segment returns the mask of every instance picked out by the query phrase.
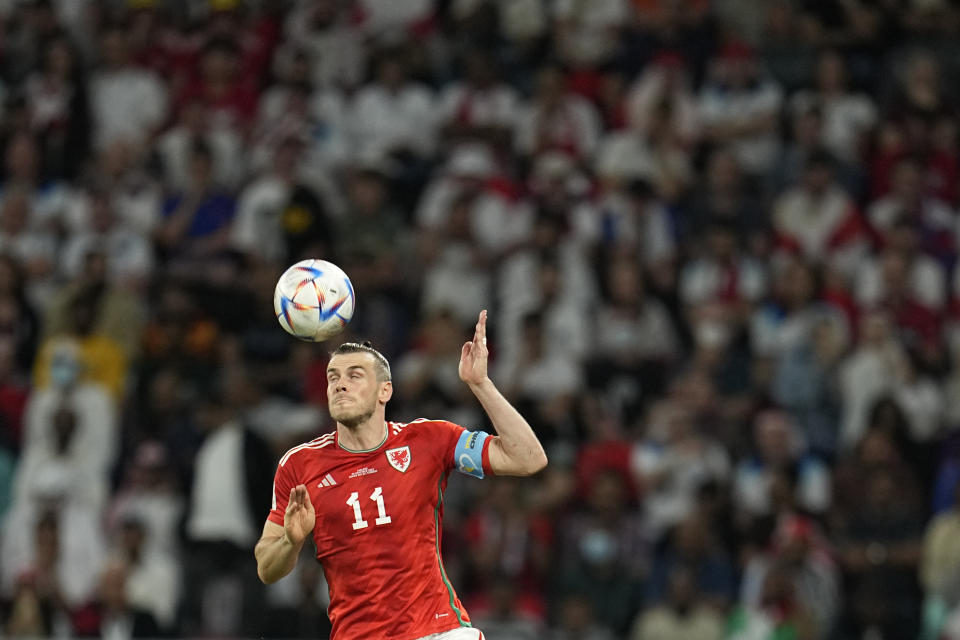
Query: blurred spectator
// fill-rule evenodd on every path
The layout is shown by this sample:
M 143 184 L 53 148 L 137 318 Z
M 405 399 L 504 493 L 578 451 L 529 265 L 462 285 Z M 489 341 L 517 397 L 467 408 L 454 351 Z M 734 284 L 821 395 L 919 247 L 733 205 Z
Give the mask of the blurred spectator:
M 444 128 L 442 134 L 452 142 L 472 139 L 485 141 L 498 149 L 510 150 L 519 97 L 512 87 L 500 80 L 495 59 L 483 50 L 471 50 L 465 54 L 463 62 L 464 76 L 463 81 L 455 81 L 448 84 L 439 97 L 438 116 Z
M 240 194 L 235 217 L 231 223 L 230 245 L 241 253 L 252 267 L 268 266 L 275 270 L 304 257 L 306 252 L 315 256 L 332 256 L 336 246 L 329 207 L 302 174 L 300 161 L 304 149 L 299 141 L 291 138 L 284 141 L 276 148 L 269 170 L 249 184 Z
M 290 42 L 308 55 L 312 72 L 311 83 L 319 88 L 337 86 L 349 89 L 359 84 L 363 78 L 363 72 L 368 52 L 363 45 L 363 35 L 357 25 L 350 21 L 346 9 L 333 0 L 322 0 L 315 2 L 299 2 L 286 18 L 284 29 Z
M 401 415 L 408 419 L 423 415 L 448 415 L 452 412 L 467 424 L 476 424 L 482 417 L 477 410 L 466 402 L 466 391 L 459 379 L 455 366 L 459 361 L 460 351 L 466 335 L 465 325 L 449 311 L 440 310 L 423 319 L 414 338 L 414 344 L 394 365 L 395 388 L 399 403 L 403 407 Z
M 864 157 L 869 136 L 877 121 L 876 107 L 867 96 L 855 92 L 850 88 L 846 61 L 837 50 L 826 50 L 819 56 L 815 88 L 799 92 L 791 97 L 791 106 L 795 114 L 815 107 L 822 115 L 823 121 L 821 143 L 839 160 L 846 162 L 856 162 Z
M 119 25 L 107 27 L 100 35 L 100 50 L 101 66 L 92 76 L 90 86 L 91 111 L 94 128 L 94 144 L 99 149 L 103 149 L 120 140 L 137 147 L 149 143 L 157 132 L 167 114 L 168 98 L 166 87 L 152 72 L 133 66 L 129 56 L 129 34 Z
M 691 325 L 697 340 L 712 340 L 711 333 L 721 332 L 725 340 L 728 329 L 746 320 L 753 304 L 758 301 L 765 291 L 767 284 L 767 276 L 763 263 L 759 263 L 738 246 L 735 229 L 729 221 L 715 220 L 703 232 L 705 248 L 702 255 L 689 261 L 681 271 L 678 286 L 680 301 L 685 305 Z
M 29 212 L 21 224 L 32 232 L 50 233 L 60 225 L 71 195 L 68 186 L 64 183 L 45 175 L 38 137 L 28 129 L 19 129 L 7 140 L 4 155 L 4 170 L 1 196 L 4 206 L 8 197 L 18 193 L 27 200 L 26 206 Z
M 603 265 L 605 298 L 596 311 L 593 327 L 594 343 L 589 353 L 587 372 L 589 388 L 601 390 L 627 386 L 640 387 L 631 393 L 633 402 L 661 393 L 664 388 L 663 371 L 671 366 L 680 356 L 680 344 L 669 313 L 661 302 L 648 293 L 639 265 L 628 257 L 611 255 L 608 262 Z M 625 397 L 621 402 L 631 401 Z
M 842 396 L 843 412 L 840 429 L 842 446 L 848 449 L 856 445 L 867 429 L 868 413 L 874 402 L 888 391 L 895 382 L 893 377 L 878 378 L 872 373 L 881 370 L 893 375 L 901 375 L 906 366 L 906 354 L 894 335 L 890 316 L 881 312 L 865 314 L 860 325 L 857 347 L 841 362 L 839 373 L 839 384 Z
M 477 589 L 492 598 L 493 614 L 507 618 L 528 618 L 527 624 L 537 622 L 528 616 L 544 609 L 540 594 L 546 585 L 545 578 L 552 565 L 546 551 L 554 543 L 554 524 L 536 513 L 537 506 L 531 500 L 530 492 L 511 479 L 503 478 L 497 480 L 480 505 L 463 524 L 464 543 L 475 552 L 467 561 L 467 570 Z M 507 582 L 516 604 L 512 610 L 503 610 L 502 596 Z
M 667 593 L 663 601 L 643 612 L 634 623 L 630 636 L 630 640 L 672 640 L 678 638 L 689 640 L 720 640 L 723 636 L 723 619 L 719 612 L 704 603 L 698 592 L 695 571 L 682 567 L 678 567 L 670 573 Z
M 154 616 L 146 610 L 130 601 L 128 594 L 129 577 L 128 568 L 123 561 L 113 561 L 106 566 L 100 578 L 96 624 L 90 623 L 90 628 L 81 630 L 78 637 L 93 636 L 116 638 L 152 638 L 161 636 L 161 631 Z
M 138 445 L 125 471 L 125 477 L 116 492 L 107 512 L 106 524 L 109 533 L 126 535 L 127 525 L 135 526 L 140 531 L 130 533 L 138 539 L 138 554 L 156 555 L 165 558 L 170 562 L 177 560 L 179 555 L 179 528 L 184 514 L 185 506 L 174 472 L 174 468 L 163 445 L 156 441 L 145 441 Z
M 124 595 L 128 603 L 134 608 L 142 610 L 153 617 L 158 627 L 168 633 L 175 632 L 181 587 L 180 580 L 180 567 L 177 563 L 178 557 L 161 551 L 155 546 L 148 546 L 146 524 L 140 518 L 128 516 L 120 526 L 114 562 L 119 560 L 125 571 Z
M 864 220 L 850 196 L 836 181 L 834 159 L 825 152 L 817 152 L 808 157 L 801 182 L 779 196 L 773 206 L 773 224 L 778 245 L 783 250 L 797 254 L 815 263 L 833 268 L 846 276 L 850 276 L 868 248 L 869 238 Z
M 358 157 L 381 156 L 391 156 L 403 161 L 413 161 L 426 158 L 435 151 L 435 97 L 430 89 L 411 78 L 409 64 L 404 50 L 386 50 L 381 52 L 376 62 L 376 81 L 364 86 L 355 93 L 349 106 L 350 120 L 349 125 L 353 141 L 353 147 Z
M 758 601 L 754 603 L 743 603 L 732 611 L 727 621 L 725 639 L 730 640 L 776 640 L 782 637 L 819 638 L 813 618 L 814 612 L 798 597 L 790 568 L 784 563 L 773 564 L 764 574 Z
M 659 538 L 675 525 L 681 522 L 693 511 L 698 491 L 710 482 L 726 483 L 730 470 L 729 456 L 723 447 L 705 435 L 698 433 L 689 409 L 667 399 L 652 406 L 648 413 L 645 437 L 634 446 L 631 462 L 632 471 L 643 493 L 643 509 L 645 516 L 645 529 L 655 538 Z
M 896 227 L 909 226 L 916 235 L 916 241 L 911 250 L 918 250 L 939 261 L 947 269 L 956 263 L 957 248 L 955 213 L 947 204 L 928 192 L 924 185 L 925 169 L 917 158 L 907 156 L 898 160 L 894 166 L 891 179 L 891 190 L 884 196 L 874 201 L 868 209 L 869 222 L 877 231 L 886 236 L 896 232 Z M 926 289 L 930 289 L 933 285 L 927 284 Z
M 784 353 L 775 366 L 771 392 L 774 400 L 794 417 L 801 427 L 811 451 L 830 460 L 836 451 L 839 438 L 840 394 L 838 387 L 838 366 L 849 341 L 849 331 L 841 314 L 835 310 L 822 309 L 812 322 L 806 335 L 800 337 L 799 341 Z
M 505 576 L 492 583 L 490 590 L 489 603 L 472 601 L 470 605 L 471 619 L 474 625 L 492 638 L 500 638 L 504 640 L 536 640 L 544 636 L 542 621 L 537 616 L 523 608 L 523 600 L 514 582 Z
M 262 94 L 258 108 L 256 127 L 253 134 L 254 156 L 250 165 L 257 170 L 265 169 L 279 146 L 289 139 L 300 140 L 306 148 L 304 163 L 319 171 L 330 172 L 340 168 L 352 158 L 347 128 L 346 94 L 336 86 L 319 85 L 314 86 L 310 78 L 311 72 L 306 54 L 298 50 L 281 52 L 277 60 L 277 81 Z
M 471 234 L 477 239 L 481 248 L 490 251 L 502 251 L 523 239 L 527 231 L 523 217 L 518 215 L 510 199 L 496 183 L 496 165 L 490 149 L 481 144 L 458 145 L 451 151 L 445 165 L 425 187 L 415 212 L 415 222 L 422 231 L 441 230 L 454 211 L 453 202 L 460 201 L 461 205 L 469 207 L 469 222 Z
M 182 192 L 188 188 L 192 179 L 192 150 L 196 141 L 203 141 L 211 150 L 214 183 L 235 190 L 246 175 L 250 162 L 241 151 L 243 147 L 241 134 L 233 129 L 212 126 L 211 110 L 201 99 L 191 99 L 182 106 L 174 123 L 158 137 L 155 147 L 165 188 L 170 192 Z M 158 204 L 156 218 L 160 213 Z
M 572 67 L 591 69 L 596 68 L 611 60 L 618 52 L 618 44 L 622 41 L 621 33 L 629 23 L 630 15 L 628 0 L 605 0 L 593 3 L 588 11 L 584 11 L 578 0 L 562 0 L 553 6 L 554 25 L 553 34 L 558 55 L 561 60 Z
M 96 159 L 96 165 L 92 170 L 92 191 L 103 190 L 110 194 L 111 204 L 121 224 L 144 236 L 150 237 L 162 220 L 163 194 L 160 184 L 150 176 L 145 167 L 145 154 L 124 141 L 116 141 L 100 151 Z M 88 230 L 90 212 L 82 206 L 89 203 L 81 199 L 74 203 L 68 222 L 77 231 Z
M 921 242 L 917 227 L 908 220 L 900 218 L 885 229 L 885 250 L 877 256 L 865 260 L 858 270 L 855 289 L 858 302 L 864 308 L 872 308 L 898 293 L 888 290 L 890 275 L 886 263 L 891 259 L 897 259 L 903 263 L 910 298 L 930 313 L 937 314 L 944 308 L 947 285 L 947 273 L 943 266 L 928 254 L 921 252 Z
M 879 198 L 891 190 L 894 166 L 902 157 L 912 155 L 918 158 L 922 167 L 924 192 L 952 205 L 957 203 L 957 181 L 959 168 L 956 157 L 956 113 L 952 100 L 945 95 L 938 62 L 928 52 L 918 51 L 900 59 L 901 64 L 894 67 L 893 71 L 899 83 L 877 137 L 877 148 L 870 161 L 872 195 Z
M 734 228 L 739 248 L 759 257 L 768 252 L 770 224 L 762 210 L 762 202 L 752 193 L 751 184 L 744 175 L 736 156 L 729 147 L 719 147 L 710 152 L 704 179 L 689 195 L 688 201 L 684 206 L 684 227 L 681 232 L 684 239 L 694 242 L 701 240 L 702 231 L 719 222 Z
M 558 150 L 580 159 L 589 158 L 594 152 L 599 139 L 599 115 L 593 105 L 584 98 L 573 93 L 566 87 L 566 79 L 560 68 L 553 66 L 545 66 L 538 71 L 536 77 L 536 90 L 530 101 L 521 110 L 518 118 L 515 139 L 516 150 L 522 157 L 529 157 L 546 150 Z
M 743 604 L 750 609 L 762 609 L 766 603 L 768 584 L 771 574 L 789 583 L 788 590 L 798 611 L 804 612 L 804 633 L 798 633 L 801 637 L 828 638 L 833 633 L 840 608 L 840 588 L 839 573 L 821 532 L 813 521 L 803 516 L 785 516 L 778 522 L 771 541 L 771 548 L 767 553 L 753 557 L 745 568 L 741 596 Z
M 546 637 L 550 640 L 611 640 L 617 636 L 609 631 L 604 625 L 598 624 L 596 614 L 591 604 L 592 594 L 585 591 L 563 598 L 560 602 L 558 620 L 556 627 L 547 633 Z
M 244 405 L 244 373 L 232 372 L 229 378 L 218 383 L 221 388 L 213 388 L 199 410 L 199 419 L 208 433 L 196 455 L 196 462 L 187 510 L 185 528 L 187 543 L 186 551 L 184 608 L 181 619 L 182 633 L 192 635 L 204 629 L 227 635 L 261 627 L 263 611 L 256 605 L 262 598 L 262 586 L 248 557 L 257 537 L 258 512 L 267 505 L 272 483 L 273 457 L 261 439 L 244 426 L 237 409 Z
M 796 494 L 795 499 L 797 507 L 810 514 L 822 514 L 830 507 L 831 493 L 831 483 L 828 466 L 807 452 L 798 428 L 786 414 L 771 411 L 761 414 L 755 422 L 754 439 L 756 450 L 754 455 L 741 461 L 737 467 L 733 482 L 733 502 L 735 508 L 754 518 L 771 514 L 771 494 L 773 490 L 774 476 L 780 472 L 795 475 Z
M 816 270 L 801 259 L 790 257 L 783 261 L 774 275 L 770 301 L 756 310 L 750 320 L 751 348 L 757 356 L 780 357 L 809 338 L 814 324 L 824 313 L 823 305 L 818 303 L 819 291 Z
M 545 319 L 541 312 L 532 312 L 521 319 L 521 330 L 520 351 L 513 358 L 500 360 L 496 374 L 498 381 L 515 399 L 516 403 L 546 446 L 558 438 L 568 438 L 576 431 L 571 419 L 576 390 L 582 386 L 582 374 L 575 361 L 560 350 L 552 348 L 545 333 Z
M 63 36 L 47 42 L 41 69 L 27 79 L 25 85 L 27 108 L 30 113 L 31 130 L 38 136 L 42 164 L 50 175 L 60 178 L 73 179 L 78 176 L 81 161 L 89 153 L 90 141 L 91 112 L 87 92 L 87 83 L 81 63 L 80 53 L 67 37 Z
M 175 98 L 177 111 L 196 101 L 203 105 L 208 115 L 210 128 L 215 131 L 226 130 L 242 137 L 255 116 L 259 88 L 253 81 L 256 76 L 243 74 L 241 52 L 236 33 L 229 33 L 210 38 L 205 44 L 198 59 L 199 75 Z
M 103 190 L 93 189 L 85 194 L 89 202 L 89 225 L 82 231 L 71 235 L 61 250 L 59 269 L 62 276 L 71 281 L 81 280 L 88 269 L 87 262 L 95 254 L 101 254 L 106 263 L 104 276 L 112 284 L 123 290 L 139 292 L 145 288 L 154 265 L 153 248 L 145 236 L 118 219 L 109 193 Z
M 84 379 L 102 384 L 119 401 L 125 393 L 130 362 L 139 349 L 138 338 L 143 327 L 142 311 L 137 300 L 129 292 L 107 283 L 106 256 L 98 253 L 89 253 L 84 260 L 84 270 L 78 278 L 63 289 L 50 304 L 44 329 L 44 339 L 37 357 L 34 373 L 35 384 L 43 389 L 52 383 L 51 358 L 55 349 L 62 344 L 73 344 L 79 351 Z
M 742 42 L 730 42 L 723 47 L 711 65 L 710 74 L 700 93 L 699 108 L 705 139 L 714 145 L 730 145 L 745 171 L 751 175 L 764 174 L 771 167 L 779 146 L 776 135 L 777 117 L 783 98 L 782 90 L 775 80 L 764 76 L 755 52 Z
M 591 625 L 620 636 L 627 630 L 632 616 L 632 604 L 640 599 L 642 577 L 649 559 L 648 543 L 639 519 L 629 507 L 629 495 L 625 477 L 617 471 L 600 470 L 591 479 L 583 506 L 566 517 L 558 526 L 560 537 L 558 550 L 561 561 L 558 566 L 554 586 L 558 590 L 560 609 L 556 617 L 568 631 L 579 631 L 582 635 L 572 637 L 594 637 L 584 631 Z
M 954 502 L 949 510 L 942 512 L 930 521 L 925 531 L 920 568 L 920 582 L 924 592 L 926 609 L 934 609 L 952 613 L 960 603 L 960 546 L 958 546 L 960 526 L 958 515 L 960 492 L 960 483 L 953 488 Z M 934 623 L 934 628 L 928 630 L 935 637 L 944 621 L 941 619 Z M 925 617 L 925 625 L 931 624 Z
M 45 307 L 46 297 L 53 285 L 52 278 L 54 274 L 55 256 L 57 244 L 53 234 L 45 230 L 31 230 L 29 226 L 30 221 L 36 218 L 28 192 L 18 187 L 5 188 L 0 207 L 0 249 L 23 267 L 26 277 L 28 301 L 40 308 Z
M 708 519 L 699 511 L 693 511 L 669 532 L 662 549 L 656 553 L 646 588 L 646 604 L 665 606 L 661 613 L 671 611 L 676 614 L 688 613 L 693 606 L 713 611 L 713 615 L 726 609 L 733 599 L 735 586 L 735 570 L 732 562 L 720 545 L 717 537 L 711 530 Z
M 69 484 L 73 481 L 69 474 L 50 473 L 44 482 L 27 500 L 16 507 L 7 517 L 5 534 L 0 549 L 3 558 L 2 571 L 2 592 L 7 599 L 15 594 L 29 599 L 38 598 L 42 613 L 53 618 L 45 621 L 46 633 L 67 635 L 71 633 L 71 614 L 87 604 L 94 596 L 99 572 L 105 557 L 105 543 L 96 514 L 86 505 L 70 498 Z
M 0 328 L 0 335 L 12 344 L 15 372 L 21 377 L 29 376 L 37 349 L 40 331 L 40 321 L 33 306 L 27 297 L 26 285 L 28 281 L 27 276 L 18 260 L 8 253 L 0 253 Z
M 893 470 L 880 468 L 870 474 L 862 488 L 862 502 L 853 508 L 846 526 L 839 532 L 841 559 L 855 590 L 867 590 L 875 600 L 871 605 L 879 610 L 886 610 L 884 626 L 888 627 L 884 637 L 897 637 L 889 634 L 890 627 L 901 630 L 918 628 L 919 592 L 916 571 L 922 548 L 922 522 L 916 492 L 902 491 L 902 481 Z M 853 624 L 862 629 L 875 623 L 869 610 L 853 610 Z
M 221 271 L 213 271 L 203 268 L 216 265 L 228 247 L 230 223 L 234 215 L 235 200 L 219 188 L 213 181 L 211 149 L 204 143 L 197 140 L 191 148 L 190 181 L 186 188 L 168 198 L 164 204 L 163 213 L 164 221 L 154 233 L 162 264 L 185 277 L 206 281 L 225 277 Z

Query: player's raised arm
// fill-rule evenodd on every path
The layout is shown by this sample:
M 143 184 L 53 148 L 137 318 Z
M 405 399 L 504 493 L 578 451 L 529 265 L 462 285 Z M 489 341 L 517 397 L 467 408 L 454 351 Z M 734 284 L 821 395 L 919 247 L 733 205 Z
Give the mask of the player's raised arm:
M 265 584 L 273 583 L 290 573 L 296 564 L 298 556 L 306 538 L 312 531 L 315 525 L 315 511 L 306 487 L 301 484 L 291 490 L 284 516 L 284 527 L 268 520 L 254 551 L 257 562 L 258 575 Z
M 496 475 L 531 475 L 543 469 L 547 463 L 547 457 L 541 444 L 530 426 L 520 413 L 511 405 L 490 380 L 487 373 L 488 352 L 486 342 L 486 330 L 487 310 L 482 310 L 479 316 L 473 339 L 463 344 L 459 366 L 459 377 L 468 385 L 487 413 L 498 435 L 489 444 L 489 467 Z

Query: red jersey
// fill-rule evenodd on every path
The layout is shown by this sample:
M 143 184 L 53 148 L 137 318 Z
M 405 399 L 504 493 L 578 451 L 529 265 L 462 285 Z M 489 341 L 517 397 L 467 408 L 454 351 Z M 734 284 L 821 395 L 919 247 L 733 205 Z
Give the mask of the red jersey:
M 411 640 L 463 626 L 470 627 L 470 619 L 448 579 L 440 556 L 443 494 L 451 469 L 481 478 L 490 471 L 488 457 L 489 435 L 480 431 L 471 432 L 451 422 L 420 419 L 407 424 L 388 422 L 383 443 L 368 451 L 350 451 L 339 444 L 336 431 L 291 449 L 279 461 L 275 478 L 273 507 L 267 519 L 282 526 L 291 488 L 305 484 L 317 515 L 312 537 L 329 586 L 330 604 L 328 611 L 332 626 L 331 640 L 382 638 Z

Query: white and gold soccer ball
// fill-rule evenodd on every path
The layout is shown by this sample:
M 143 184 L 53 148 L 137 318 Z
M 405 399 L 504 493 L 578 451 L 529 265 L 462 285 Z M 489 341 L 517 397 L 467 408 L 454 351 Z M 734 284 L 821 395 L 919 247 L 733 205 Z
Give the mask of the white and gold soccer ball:
M 274 309 L 280 325 L 290 334 L 304 341 L 320 342 L 328 339 L 341 332 L 353 316 L 355 305 L 355 296 L 352 284 L 346 273 L 333 263 L 318 259 L 308 259 L 293 264 L 279 277 L 274 296 Z

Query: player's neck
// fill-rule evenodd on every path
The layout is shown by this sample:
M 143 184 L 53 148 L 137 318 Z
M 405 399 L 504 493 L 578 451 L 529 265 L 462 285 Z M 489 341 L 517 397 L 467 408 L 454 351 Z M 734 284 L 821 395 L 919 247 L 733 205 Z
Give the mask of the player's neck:
M 387 433 L 387 425 L 382 415 L 376 416 L 354 427 L 350 427 L 337 423 L 337 439 L 339 446 L 349 451 L 358 452 L 370 451 L 377 448 L 385 441 Z

